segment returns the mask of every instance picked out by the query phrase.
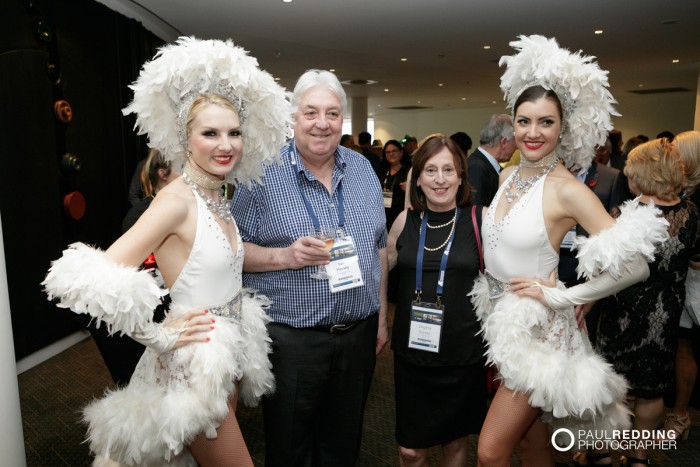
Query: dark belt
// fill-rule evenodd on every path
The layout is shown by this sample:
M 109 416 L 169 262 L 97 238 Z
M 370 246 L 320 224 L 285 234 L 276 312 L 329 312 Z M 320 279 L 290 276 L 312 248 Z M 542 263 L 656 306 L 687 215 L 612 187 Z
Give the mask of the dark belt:
M 370 315 L 370 316 L 354 321 L 343 323 L 316 326 L 308 329 L 319 331 L 326 332 L 332 335 L 341 335 L 347 333 L 359 324 L 369 319 L 375 315 Z

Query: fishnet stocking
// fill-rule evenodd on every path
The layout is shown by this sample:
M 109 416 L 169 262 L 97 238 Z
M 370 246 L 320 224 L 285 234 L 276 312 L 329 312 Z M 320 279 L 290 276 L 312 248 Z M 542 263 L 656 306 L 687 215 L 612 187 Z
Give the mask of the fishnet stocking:
M 543 423 L 539 420 L 540 410 L 529 406 L 527 394 L 521 393 L 516 394 L 505 386 L 501 386 L 494 397 L 479 437 L 478 446 L 478 460 L 479 466 L 510 466 L 510 459 L 515 446 L 520 444 L 522 452 L 523 465 L 538 466 L 553 465 L 552 455 L 547 443 L 547 430 Z
M 243 438 L 237 421 L 235 415 L 235 401 L 228 403 L 229 409 L 229 414 L 217 430 L 218 435 L 216 439 L 207 439 L 204 434 L 199 435 L 188 447 L 190 452 L 200 467 L 253 467 L 253 463 Z

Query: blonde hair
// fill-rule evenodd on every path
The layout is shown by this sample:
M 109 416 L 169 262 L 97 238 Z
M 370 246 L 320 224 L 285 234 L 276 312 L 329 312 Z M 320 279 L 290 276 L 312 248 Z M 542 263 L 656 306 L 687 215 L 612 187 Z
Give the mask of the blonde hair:
M 673 201 L 681 192 L 686 180 L 684 165 L 677 148 L 665 139 L 655 139 L 655 140 L 639 145 L 630 152 L 623 172 L 629 179 L 630 183 L 636 187 L 643 195 L 654 196 L 663 201 Z
M 686 181 L 684 187 L 685 194 L 690 195 L 696 190 L 697 186 L 700 182 L 700 131 L 685 131 L 675 136 L 672 144 L 677 147 L 685 167 Z
M 219 94 L 207 93 L 208 94 L 203 94 L 194 99 L 187 113 L 186 130 L 187 137 L 189 138 L 194 120 L 202 109 L 208 105 L 215 105 L 232 110 L 240 118 L 239 112 L 229 100 Z

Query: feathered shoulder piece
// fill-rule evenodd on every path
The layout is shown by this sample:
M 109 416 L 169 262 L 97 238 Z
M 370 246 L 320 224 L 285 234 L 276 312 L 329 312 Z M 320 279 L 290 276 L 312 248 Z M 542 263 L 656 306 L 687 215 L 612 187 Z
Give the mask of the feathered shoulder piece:
M 231 183 L 241 182 L 247 184 L 260 179 L 265 165 L 278 160 L 280 147 L 284 144 L 289 131 L 291 120 L 291 109 L 287 93 L 270 74 L 260 69 L 257 60 L 230 40 L 202 40 L 191 37 L 180 37 L 175 44 L 166 45 L 159 50 L 154 59 L 144 65 L 138 78 L 130 87 L 134 92 L 133 101 L 122 111 L 126 115 L 136 113 L 136 126 L 140 134 L 148 134 L 149 146 L 159 150 L 167 161 L 173 161 L 176 168 L 181 168 L 185 162 L 187 149 L 186 122 L 187 114 L 192 103 L 197 96 L 207 93 L 219 94 L 229 100 L 238 110 L 243 138 L 243 156 L 226 180 Z
M 104 252 L 81 243 L 74 243 L 64 251 L 62 257 L 53 262 L 45 279 L 42 283 L 50 299 L 58 298 L 57 307 L 68 308 L 79 314 L 87 314 L 94 318 L 98 326 L 104 321 L 110 334 L 117 332 L 130 334 L 136 329 L 142 329 L 153 320 L 153 312 L 160 303 L 160 298 L 168 292 L 157 286 L 156 280 L 146 271 L 140 271 L 136 268 L 120 265 L 105 258 Z
M 575 239 L 572 248 L 578 249 L 577 257 L 579 261 L 577 272 L 579 277 L 592 278 L 604 271 L 608 271 L 613 278 L 617 279 L 625 268 L 627 263 L 634 257 L 641 254 L 650 262 L 654 260 L 654 256 L 658 245 L 668 240 L 668 223 L 665 218 L 661 216 L 661 211 L 652 204 L 645 204 L 639 203 L 638 199 L 626 201 L 620 209 L 621 215 L 617 217 L 615 225 L 589 237 L 580 236 Z
M 608 89 L 608 72 L 600 69 L 593 56 L 582 55 L 581 51 L 573 53 L 560 47 L 555 39 L 538 35 L 522 36 L 509 44 L 519 52 L 513 56 L 502 56 L 498 64 L 507 68 L 501 78 L 501 87 L 508 107 L 512 109 L 518 97 L 527 88 L 538 85 L 555 92 L 561 101 L 563 108 L 562 136 L 557 148 L 557 154 L 561 157 L 568 168 L 588 168 L 596 145 L 605 143 L 607 132 L 612 129 L 611 115 L 620 116 L 612 106 L 616 102 Z

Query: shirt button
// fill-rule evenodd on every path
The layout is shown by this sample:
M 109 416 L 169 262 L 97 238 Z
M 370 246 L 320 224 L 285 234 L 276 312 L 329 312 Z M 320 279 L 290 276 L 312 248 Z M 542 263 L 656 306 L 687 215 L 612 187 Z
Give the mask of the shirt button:
M 345 311 L 345 315 L 350 315 L 350 311 Z
M 332 203 L 330 203 L 329 206 L 330 208 L 334 208 L 334 204 Z

